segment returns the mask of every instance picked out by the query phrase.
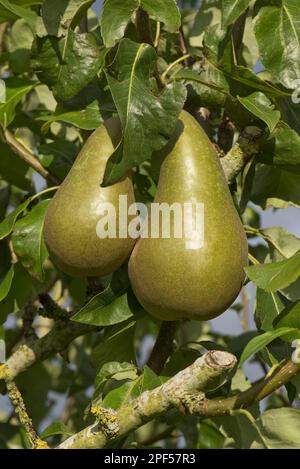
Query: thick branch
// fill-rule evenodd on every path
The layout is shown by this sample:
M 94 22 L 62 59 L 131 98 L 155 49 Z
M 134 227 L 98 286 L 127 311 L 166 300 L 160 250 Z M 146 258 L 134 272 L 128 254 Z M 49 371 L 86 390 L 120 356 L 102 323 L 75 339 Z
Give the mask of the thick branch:
M 163 322 L 161 326 L 155 343 L 147 364 L 156 374 L 160 374 L 167 360 L 171 354 L 173 350 L 173 346 L 174 338 L 176 331 L 180 323 L 176 321 L 170 322 Z
M 200 358 L 196 360 L 194 364 L 180 372 L 164 384 L 151 391 L 144 392 L 141 396 L 122 406 L 116 411 L 111 409 L 97 408 L 93 412 L 98 418 L 99 423 L 93 425 L 85 429 L 69 438 L 60 445 L 59 449 L 104 448 L 112 439 L 114 440 L 122 438 L 148 421 L 174 407 L 183 408 L 184 403 L 188 396 L 201 392 L 208 388 L 212 389 L 223 383 L 227 380 L 236 364 L 237 360 L 233 355 L 226 352 L 216 351 L 210 351 Z
M 289 360 L 284 366 L 278 369 L 269 377 L 265 378 L 252 386 L 247 390 L 236 395 L 221 399 L 212 400 L 208 399 L 196 399 L 187 407 L 190 413 L 209 417 L 230 414 L 232 410 L 249 407 L 252 403 L 257 402 L 266 397 L 291 380 L 296 375 L 300 372 L 300 364 L 296 364 Z
M 11 149 L 16 154 L 32 168 L 38 173 L 45 179 L 52 183 L 57 184 L 61 182 L 56 176 L 52 175 L 49 171 L 44 168 L 34 154 L 29 151 L 22 143 L 17 140 L 11 132 L 7 129 L 3 129 L 3 132 L 6 142 Z
M 261 136 L 261 131 L 258 127 L 250 126 L 245 128 L 243 132 L 240 135 L 236 143 L 228 153 L 224 157 L 220 159 L 228 184 L 231 184 L 244 167 L 247 162 L 254 156 L 258 153 L 259 145 L 259 139 Z

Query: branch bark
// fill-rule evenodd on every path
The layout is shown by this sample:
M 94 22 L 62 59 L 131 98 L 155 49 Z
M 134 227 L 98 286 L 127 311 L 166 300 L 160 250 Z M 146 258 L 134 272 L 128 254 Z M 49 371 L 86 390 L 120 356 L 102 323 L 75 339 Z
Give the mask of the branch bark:
M 236 395 L 220 399 L 207 399 L 203 392 L 225 383 L 229 378 L 237 362 L 236 358 L 227 352 L 211 351 L 196 360 L 194 364 L 179 373 L 164 384 L 154 390 L 144 392 L 141 396 L 122 406 L 116 411 L 111 409 L 97 408 L 94 414 L 98 416 L 98 423 L 88 427 L 64 441 L 57 449 L 65 449 L 103 448 L 108 446 L 111 441 L 120 439 L 152 419 L 174 407 L 191 414 L 206 417 L 211 417 L 223 415 L 230 415 L 233 410 L 249 407 L 252 403 L 263 399 L 289 381 L 300 372 L 300 365 L 288 360 L 284 365 L 270 376 L 253 385 L 247 390 Z
M 38 159 L 36 158 L 34 154 L 29 151 L 23 144 L 16 139 L 9 129 L 2 129 L 5 140 L 8 145 L 12 150 L 16 154 L 32 168 L 38 173 L 45 179 L 54 184 L 60 184 L 61 181 L 42 166 Z
M 226 179 L 229 185 L 233 182 L 236 177 L 242 170 L 248 161 L 258 153 L 259 145 L 259 140 L 262 134 L 260 129 L 253 126 L 249 126 L 244 129 L 241 133 L 236 143 L 232 148 L 220 161 L 224 171 Z
M 8 358 L 5 365 L 8 368 L 13 379 L 34 364 L 42 361 L 56 354 L 64 351 L 68 347 L 70 343 L 78 337 L 97 330 L 97 328 L 92 326 L 72 322 L 68 322 L 67 327 L 65 322 L 61 323 L 57 322 L 57 323 L 50 332 L 43 337 L 32 342 L 29 342 L 22 345 Z
M 40 438 L 37 434 L 33 426 L 33 423 L 27 412 L 25 404 L 22 396 L 12 377 L 11 373 L 8 367 L 4 364 L 0 364 L 0 379 L 2 379 L 6 382 L 7 394 L 13 406 L 30 444 L 33 449 L 48 449 L 47 443 Z
M 97 412 L 93 412 L 98 417 L 98 423 L 88 427 L 64 441 L 58 448 L 61 449 L 88 449 L 103 448 L 108 445 L 111 440 L 119 440 L 148 421 L 174 407 L 183 409 L 186 401 L 190 396 L 201 393 L 202 399 L 204 396 L 203 391 L 209 388 L 213 389 L 222 384 L 228 379 L 237 362 L 236 358 L 230 353 L 218 351 L 210 351 L 195 361 L 192 365 L 180 372 L 164 384 L 151 391 L 144 392 L 141 396 L 122 406 L 116 411 L 111 409 L 97 408 Z
M 284 366 L 278 369 L 270 376 L 254 384 L 247 390 L 236 395 L 221 399 L 209 400 L 211 399 L 194 400 L 188 407 L 189 413 L 208 417 L 230 414 L 234 410 L 249 407 L 252 403 L 257 402 L 263 399 L 291 380 L 296 375 L 300 372 L 300 364 L 296 364 L 291 361 L 287 361 Z

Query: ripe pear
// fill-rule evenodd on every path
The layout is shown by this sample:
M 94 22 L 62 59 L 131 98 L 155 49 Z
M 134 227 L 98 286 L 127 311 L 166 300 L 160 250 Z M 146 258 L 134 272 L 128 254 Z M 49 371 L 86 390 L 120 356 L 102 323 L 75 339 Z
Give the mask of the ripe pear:
M 155 317 L 167 321 L 186 319 L 201 320 L 211 319 L 223 313 L 232 303 L 240 292 L 245 276 L 243 267 L 247 265 L 247 240 L 242 224 L 234 206 L 219 159 L 211 142 L 197 122 L 191 115 L 184 111 L 180 115 L 176 131 L 167 146 L 161 166 L 157 191 L 154 202 L 160 204 L 186 203 L 203 204 L 204 223 L 202 233 L 191 236 L 192 231 L 186 230 L 181 238 L 175 236 L 175 216 L 171 213 L 171 229 L 169 238 L 163 237 L 161 227 L 158 238 L 150 237 L 151 213 L 147 222 L 148 238 L 143 233 L 134 248 L 129 261 L 129 276 L 135 295 L 146 310 Z M 188 228 L 195 228 L 196 211 L 194 211 Z
M 45 219 L 44 232 L 45 241 L 54 264 L 62 271 L 72 276 L 104 276 L 114 272 L 129 256 L 136 241 L 131 238 L 99 238 L 96 232 L 96 227 L 99 220 L 103 215 L 103 203 L 112 203 L 116 212 L 116 231 L 118 235 L 119 205 L 119 195 L 127 195 L 128 206 L 135 202 L 132 182 L 129 176 L 124 177 L 121 181 L 111 186 L 103 188 L 100 186 L 107 162 L 121 138 L 121 126 L 118 118 L 110 118 L 88 138 L 70 171 L 48 206 Z

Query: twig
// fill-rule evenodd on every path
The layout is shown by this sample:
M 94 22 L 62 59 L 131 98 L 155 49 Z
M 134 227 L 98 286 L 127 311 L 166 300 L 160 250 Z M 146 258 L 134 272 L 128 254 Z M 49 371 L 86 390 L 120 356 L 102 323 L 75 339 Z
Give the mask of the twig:
M 140 42 L 143 43 L 147 43 L 153 46 L 153 39 L 150 24 L 148 13 L 141 8 L 138 8 L 137 12 L 136 13 L 136 25 Z
M 43 309 L 39 309 L 38 314 L 44 317 L 45 317 L 56 320 L 58 319 L 63 320 L 69 320 L 71 316 L 71 313 L 62 308 L 53 300 L 49 294 L 40 294 L 39 296 L 39 300 L 43 307 Z
M 184 35 L 184 34 L 183 30 L 182 25 L 179 30 L 179 37 L 180 47 L 182 54 L 182 55 L 186 55 L 188 52 L 186 41 Z
M 5 140 L 8 145 L 12 150 L 16 154 L 31 167 L 45 179 L 52 183 L 57 184 L 61 182 L 58 178 L 45 169 L 38 160 L 33 153 L 30 152 L 22 143 L 18 141 L 10 131 L 6 128 L 7 129 L 2 129 Z
M 39 437 L 35 431 L 32 421 L 28 415 L 25 404 L 23 400 L 22 396 L 13 379 L 9 368 L 4 364 L 0 364 L 0 379 L 2 379 L 6 382 L 7 394 L 12 404 L 29 441 L 33 449 L 48 449 L 47 443 L 41 439 Z
M 37 309 L 33 303 L 34 302 L 30 301 L 25 305 L 24 310 L 22 317 L 23 323 L 23 332 L 24 338 L 29 339 L 35 339 L 36 335 L 32 325 L 36 312 L 37 314 Z
M 64 441 L 58 448 L 63 449 L 104 448 L 112 439 L 115 441 L 122 438 L 148 421 L 174 407 L 183 409 L 186 402 L 190 400 L 190 396 L 197 394 L 203 396 L 202 391 L 208 388 L 214 388 L 227 380 L 236 364 L 236 359 L 233 355 L 226 352 L 214 351 L 210 351 L 195 361 L 195 363 L 180 372 L 164 384 L 151 391 L 144 392 L 141 396 L 122 406 L 117 410 L 98 408 L 98 423 L 88 427 Z
M 164 367 L 166 362 L 173 350 L 173 346 L 174 338 L 176 331 L 179 325 L 179 321 L 172 321 L 168 322 L 162 322 L 157 338 L 147 364 L 155 373 L 159 375 Z
M 186 40 L 184 34 L 183 27 L 181 26 L 179 30 L 179 45 L 183 56 L 187 56 L 188 54 L 188 49 Z M 191 57 L 187 57 L 184 62 L 186 67 L 190 66 L 189 65 L 189 58 Z

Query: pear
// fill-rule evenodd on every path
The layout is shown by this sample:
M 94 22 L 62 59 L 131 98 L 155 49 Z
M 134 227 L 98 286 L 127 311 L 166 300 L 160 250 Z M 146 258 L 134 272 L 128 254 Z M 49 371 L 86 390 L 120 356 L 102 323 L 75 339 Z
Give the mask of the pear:
M 145 309 L 153 316 L 162 320 L 170 321 L 183 319 L 204 320 L 213 318 L 224 312 L 232 303 L 240 292 L 245 276 L 243 267 L 247 265 L 247 240 L 242 224 L 234 206 L 219 159 L 211 142 L 197 122 L 191 115 L 184 111 L 180 115 L 176 130 L 168 144 L 161 165 L 157 192 L 154 203 L 159 204 L 190 204 L 202 206 L 202 219 L 199 215 L 200 223 L 196 224 L 196 210 L 192 211 L 186 229 L 182 231 L 183 235 L 179 237 L 175 225 L 178 221 L 170 210 L 170 237 L 163 236 L 162 225 L 159 229 L 159 236 L 150 233 L 152 211 L 139 239 L 132 252 L 129 263 L 129 275 L 132 287 L 136 296 Z M 196 232 L 196 227 L 200 227 L 200 232 Z M 147 227 L 148 236 L 144 236 Z
M 110 203 L 114 206 L 116 213 L 116 234 L 118 234 L 119 206 L 119 195 L 127 196 L 128 205 L 135 202 L 132 182 L 129 176 L 124 177 L 121 181 L 111 186 L 103 188 L 100 186 L 107 162 L 121 138 L 121 126 L 118 118 L 110 118 L 88 138 L 70 171 L 48 206 L 45 219 L 44 232 L 45 241 L 52 260 L 60 270 L 72 276 L 105 276 L 116 270 L 129 256 L 134 245 L 135 240 L 128 237 L 114 237 L 100 238 L 96 231 L 97 224 L 103 215 L 103 203 Z

